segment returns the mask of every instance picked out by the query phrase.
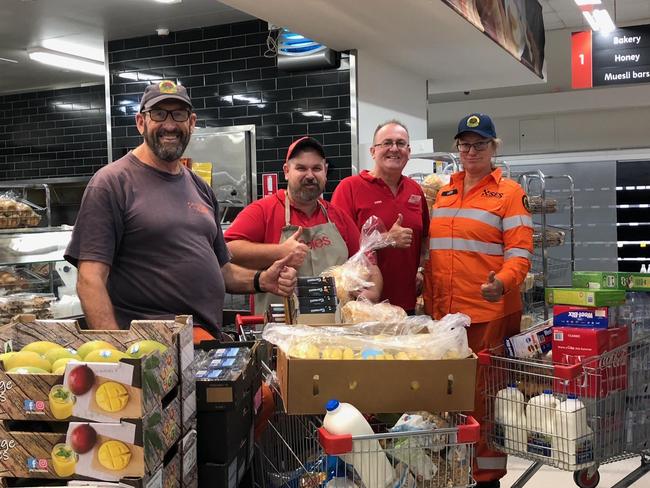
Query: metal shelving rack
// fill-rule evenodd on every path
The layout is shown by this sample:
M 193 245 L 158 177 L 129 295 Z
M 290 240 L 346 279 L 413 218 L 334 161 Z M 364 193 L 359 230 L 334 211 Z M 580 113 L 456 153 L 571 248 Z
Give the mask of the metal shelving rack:
M 547 175 L 538 170 L 521 173 L 512 173 L 511 177 L 520 184 L 530 199 L 538 198 L 540 202 L 539 208 L 533 213 L 533 221 L 535 232 L 541 233 L 539 245 L 535 247 L 531 269 L 535 279 L 535 283 L 531 291 L 526 292 L 524 298 L 527 313 L 542 314 L 538 319 L 549 320 L 549 311 L 544 302 L 544 290 L 550 286 L 566 286 L 560 279 L 575 270 L 575 213 L 574 182 L 572 177 L 568 175 Z M 565 233 L 564 242 L 558 246 L 552 246 L 549 240 L 547 230 L 560 230 Z M 566 249 L 568 245 L 568 258 L 563 256 L 552 256 L 551 249 Z M 557 220 L 566 222 L 549 224 L 551 213 L 558 216 Z M 552 200 L 556 200 L 557 210 L 549 211 L 548 203 Z M 559 192 L 560 196 L 556 198 L 550 198 L 551 191 Z

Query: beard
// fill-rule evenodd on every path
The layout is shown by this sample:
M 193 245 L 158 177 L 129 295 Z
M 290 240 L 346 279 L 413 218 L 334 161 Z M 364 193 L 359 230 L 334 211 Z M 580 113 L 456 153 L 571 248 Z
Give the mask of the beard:
M 177 160 L 181 157 L 189 143 L 190 137 L 190 133 L 178 129 L 171 131 L 166 130 L 162 128 L 158 129 L 155 133 L 149 130 L 145 122 L 144 139 L 147 144 L 158 158 L 167 162 L 172 162 Z M 177 142 L 162 142 L 162 136 L 173 135 L 178 136 Z
M 305 181 L 304 179 L 302 183 L 294 185 L 289 185 L 289 191 L 291 196 L 305 202 L 310 202 L 316 200 L 322 193 L 324 188 L 318 180 Z

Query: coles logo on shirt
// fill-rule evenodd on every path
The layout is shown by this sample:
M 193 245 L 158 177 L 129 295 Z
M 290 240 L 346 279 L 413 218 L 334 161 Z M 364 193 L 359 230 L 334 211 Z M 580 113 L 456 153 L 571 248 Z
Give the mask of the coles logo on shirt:
M 408 203 L 411 204 L 420 204 L 421 200 L 421 195 L 413 194 L 409 196 Z
M 323 236 L 318 236 L 311 241 L 307 242 L 300 238 L 299 241 L 306 245 L 311 249 L 318 249 L 332 245 L 331 242 L 327 235 L 321 235 Z

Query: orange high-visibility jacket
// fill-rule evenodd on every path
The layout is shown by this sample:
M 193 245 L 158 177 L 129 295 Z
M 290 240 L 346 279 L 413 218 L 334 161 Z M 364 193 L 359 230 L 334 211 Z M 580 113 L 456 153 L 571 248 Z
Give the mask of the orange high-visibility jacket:
M 519 288 L 529 270 L 533 249 L 533 226 L 525 193 L 517 183 L 503 177 L 500 169 L 495 169 L 464 196 L 463 192 L 465 172 L 452 175 L 450 184 L 440 189 L 433 209 L 429 232 L 431 286 L 433 290 L 433 315 L 437 320 L 446 314 L 460 312 L 469 315 L 473 323 L 487 322 L 520 310 L 522 306 Z M 481 296 L 481 285 L 487 282 L 489 271 L 496 271 L 496 277 L 504 284 L 504 297 L 498 302 L 489 302 Z

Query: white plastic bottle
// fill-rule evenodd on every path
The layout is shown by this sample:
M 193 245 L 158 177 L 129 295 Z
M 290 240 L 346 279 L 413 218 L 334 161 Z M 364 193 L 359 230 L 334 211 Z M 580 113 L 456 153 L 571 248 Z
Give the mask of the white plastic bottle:
M 555 427 L 555 412 L 559 402 L 550 389 L 545 389 L 542 394 L 535 396 L 530 399 L 526 408 L 526 416 L 528 435 L 528 452 L 555 459 L 557 459 L 557 447 Z
M 370 440 L 357 440 L 353 441 L 352 453 L 345 454 L 338 456 L 345 462 L 353 466 L 360 477 L 366 488 L 387 488 L 395 478 L 395 472 L 382 448 L 376 439 Z M 335 400 L 330 400 L 325 407 L 327 411 L 323 421 L 323 427 L 330 433 L 336 435 L 372 435 L 374 432 L 364 417 L 353 405 Z
M 527 452 L 527 432 L 525 412 L 525 401 L 523 393 L 517 387 L 514 383 L 497 392 L 495 403 L 496 442 L 503 445 L 507 450 L 518 452 Z
M 558 460 L 562 463 L 566 463 L 565 469 L 572 470 L 582 469 L 594 464 L 593 439 L 593 432 L 587 422 L 587 412 L 583 403 L 573 394 L 568 394 L 565 402 L 560 402 L 556 410 L 556 419 L 555 426 L 558 442 Z

